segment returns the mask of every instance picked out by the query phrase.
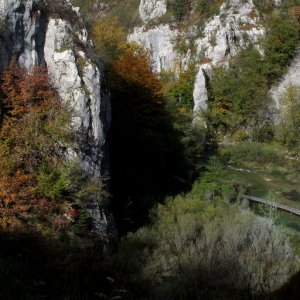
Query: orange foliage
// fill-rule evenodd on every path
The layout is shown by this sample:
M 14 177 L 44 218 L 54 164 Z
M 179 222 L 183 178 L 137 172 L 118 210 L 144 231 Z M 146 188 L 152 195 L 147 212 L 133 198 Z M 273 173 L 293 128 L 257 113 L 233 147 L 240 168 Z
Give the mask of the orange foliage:
M 4 110 L 6 114 L 6 118 L 4 118 L 4 123 L 13 121 L 14 118 L 18 119 L 23 117 L 32 110 L 34 109 L 38 112 L 41 112 L 49 106 L 49 99 L 52 99 L 56 95 L 54 90 L 50 88 L 47 71 L 44 67 L 34 67 L 28 72 L 24 69 L 15 67 L 13 63 L 11 63 L 8 69 L 3 75 L 2 79 L 3 81 L 1 89 L 5 96 L 3 102 Z
M 298 18 L 300 15 L 300 6 L 293 6 L 289 11 L 289 16 L 293 17 L 297 16 Z
M 291 8 L 288 13 L 290 18 L 296 22 L 298 29 L 300 28 L 300 6 L 295 6 Z
M 30 174 L 26 174 L 21 170 L 17 170 L 16 174 L 9 176 L 2 176 L 0 184 L 0 199 L 2 199 L 2 206 L 7 207 L 12 204 L 14 204 L 20 200 L 28 199 L 32 197 L 33 187 L 33 176 Z
M 22 220 L 21 215 L 26 214 L 38 207 L 41 212 L 45 211 L 45 207 L 50 208 L 48 199 L 40 199 L 37 193 L 36 172 L 38 168 L 45 160 L 51 149 L 58 148 L 51 139 L 46 136 L 40 137 L 43 125 L 47 120 L 55 117 L 61 107 L 61 105 L 54 89 L 50 87 L 46 68 L 42 67 L 34 67 L 28 71 L 17 67 L 12 63 L 3 75 L 1 90 L 3 96 L 2 101 L 2 106 L 4 115 L 0 125 L 0 227 L 4 228 L 8 228 L 15 225 Z
M 126 32 L 119 22 L 117 18 L 106 17 L 108 18 L 102 18 L 96 21 L 93 25 L 92 31 L 92 35 L 93 41 L 102 59 L 107 63 L 109 63 L 118 58 L 118 57 L 127 47 L 127 41 Z
M 55 149 L 58 148 L 53 140 L 47 136 L 44 126 L 54 120 L 61 111 L 62 106 L 55 90 L 50 87 L 46 68 L 42 67 L 35 67 L 27 72 L 23 69 L 14 67 L 14 65 L 10 65 L 8 69 L 4 74 L 2 78 L 3 81 L 2 86 L 4 119 L 3 118 L 0 130 L 0 142 L 6 146 L 6 155 L 12 163 L 7 167 L 14 172 L 16 168 L 22 168 L 31 171 L 33 166 L 39 164 L 43 158 L 55 159 Z M 0 152 L 0 157 L 4 155 Z
M 151 64 L 149 56 L 144 50 L 135 45 L 131 45 L 120 57 L 114 64 L 114 68 L 118 74 L 126 80 L 132 82 L 152 91 L 153 94 L 161 96 L 161 84 L 159 80 L 155 74 L 151 70 Z

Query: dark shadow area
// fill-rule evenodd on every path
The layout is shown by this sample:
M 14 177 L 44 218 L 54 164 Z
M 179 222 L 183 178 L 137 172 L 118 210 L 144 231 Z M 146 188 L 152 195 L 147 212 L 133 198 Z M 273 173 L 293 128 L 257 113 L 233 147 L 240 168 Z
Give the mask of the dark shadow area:
M 185 278 L 167 277 L 158 285 L 154 282 L 148 281 L 146 276 L 136 276 L 141 273 L 138 265 L 134 264 L 128 269 L 120 264 L 113 253 L 105 252 L 105 242 L 101 240 L 86 240 L 76 241 L 71 239 L 65 234 L 52 238 L 47 238 L 35 233 L 14 233 L 0 232 L 0 300 L 51 300 L 70 299 L 74 300 L 103 299 L 126 299 L 130 300 L 155 299 L 200 299 L 207 300 L 224 299 L 243 300 L 247 299 L 268 300 L 292 300 L 297 299 L 300 291 L 300 272 L 296 275 L 281 289 L 271 294 L 265 295 L 252 295 L 249 290 L 237 290 L 225 284 L 219 285 L 220 274 L 216 273 L 205 280 L 201 273 L 206 271 L 193 268 L 185 270 Z M 126 259 L 140 261 L 142 257 L 133 257 L 137 254 L 136 250 L 145 247 L 136 240 Z
M 300 201 L 300 194 L 297 190 L 293 190 L 289 192 L 282 192 L 282 195 L 286 198 L 293 201 Z
M 113 208 L 118 224 L 118 228 L 121 234 L 137 228 L 146 222 L 150 207 L 164 199 L 166 195 L 178 193 L 188 187 L 190 167 L 184 155 L 184 148 L 180 141 L 181 137 L 179 131 L 175 130 L 172 124 L 172 117 L 166 108 L 165 98 L 158 96 L 148 89 L 134 81 L 129 81 L 120 77 L 115 79 L 112 89 L 112 125 L 110 133 L 110 156 L 113 202 Z
M 270 294 L 268 299 L 281 300 L 294 300 L 299 299 L 300 291 L 300 272 L 299 272 L 291 278 L 287 284 L 286 284 L 278 290 L 271 294 Z M 265 298 L 267 297 L 263 298 L 261 299 L 267 299 Z
M 107 278 L 109 276 L 108 272 L 104 271 L 104 264 L 103 241 L 99 240 L 93 240 L 93 244 L 76 243 L 72 241 L 66 235 L 59 238 L 45 238 L 38 234 L 22 233 L 8 233 L 0 232 L 0 299 L 4 300 L 43 299 L 99 299 L 99 295 L 103 293 L 109 293 L 111 289 L 111 284 Z

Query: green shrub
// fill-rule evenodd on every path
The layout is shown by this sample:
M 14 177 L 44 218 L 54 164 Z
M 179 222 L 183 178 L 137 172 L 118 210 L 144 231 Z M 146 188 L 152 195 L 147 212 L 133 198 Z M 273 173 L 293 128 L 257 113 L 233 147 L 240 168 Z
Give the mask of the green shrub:
M 182 20 L 187 14 L 190 8 L 190 4 L 188 1 L 184 0 L 168 0 L 167 3 L 168 7 L 167 5 L 168 10 L 170 10 L 176 19 L 178 21 Z
M 281 100 L 282 109 L 281 110 L 281 118 L 280 122 L 277 127 L 276 134 L 277 139 L 283 144 L 287 146 L 291 149 L 297 149 L 298 146 L 300 146 L 300 97 L 299 90 L 295 87 L 291 86 L 287 88 L 287 89 Z
M 193 102 L 193 94 L 195 78 L 196 74 L 196 70 L 194 65 L 191 65 L 187 70 L 183 72 L 179 75 L 179 79 L 174 81 L 171 85 L 166 92 L 166 95 L 170 100 L 175 102 L 179 107 L 183 107 L 188 111 L 192 111 L 194 103 Z
M 139 8 L 140 0 L 128 0 L 126 1 L 116 1 L 115 5 L 112 6 L 111 16 L 112 15 L 117 16 L 122 26 L 128 30 L 140 25 L 141 23 L 140 17 L 138 9 Z M 111 0 L 108 1 L 111 2 Z
M 52 1 L 44 0 L 38 0 L 37 3 L 43 14 L 44 12 L 48 18 L 63 19 L 69 21 L 73 26 L 76 25 L 81 22 L 80 19 L 75 11 L 73 10 L 71 5 L 69 5 L 68 1 L 64 0 L 50 0 Z
M 141 22 L 138 9 L 139 7 L 140 0 L 125 0 L 121 1 L 117 0 L 103 0 L 99 3 L 95 3 L 95 1 L 87 0 L 72 0 L 73 5 L 80 7 L 83 18 L 89 30 L 92 28 L 95 20 L 99 20 L 99 16 L 104 16 L 104 15 L 108 18 L 117 18 L 120 23 L 126 30 L 130 30 L 136 26 L 139 26 Z
M 267 27 L 266 37 L 263 43 L 263 47 L 265 54 L 264 64 L 264 68 L 263 72 L 270 83 L 277 79 L 284 74 L 285 71 L 291 60 L 294 56 L 299 43 L 299 33 L 296 24 L 287 17 L 284 18 L 282 15 L 274 15 L 269 21 Z
M 62 198 L 63 194 L 67 192 L 69 188 L 71 183 L 71 179 L 65 171 L 61 169 L 56 168 L 52 168 L 48 166 L 42 166 L 39 171 L 37 177 L 38 184 L 38 188 L 41 194 L 52 199 L 57 199 Z
M 253 129 L 252 134 L 253 141 L 258 142 L 271 142 L 274 138 L 275 133 L 274 132 L 274 126 L 270 124 L 267 124 L 262 127 Z
M 229 163 L 238 165 L 242 164 L 249 162 L 253 162 L 259 164 L 259 165 L 264 164 L 282 164 L 284 160 L 283 154 L 279 154 L 273 149 L 271 145 L 270 146 L 265 144 L 254 142 L 241 142 L 237 144 L 222 151 L 222 156 L 227 159 Z
M 206 18 L 218 13 L 220 8 L 220 6 L 225 2 L 222 0 L 209 0 L 211 1 L 203 0 L 196 0 L 195 3 L 196 8 L 198 12 L 201 16 L 206 17 Z
M 263 59 L 260 53 L 254 48 L 250 48 L 240 52 L 236 57 L 232 59 L 228 68 L 215 68 L 210 85 L 210 95 L 212 99 L 210 103 L 211 110 L 209 117 L 211 124 L 218 129 L 222 125 L 225 130 L 232 133 L 242 127 L 256 127 L 263 122 L 266 116 L 270 99 L 268 96 L 268 83 L 266 77 L 263 75 L 264 69 Z
M 216 158 L 212 158 L 206 166 L 206 170 L 199 179 L 195 182 L 191 191 L 189 195 L 203 199 L 214 199 L 216 198 L 229 200 L 231 199 L 235 199 L 237 195 L 237 191 L 236 191 L 234 182 L 234 178 L 223 166 Z
M 130 275 L 121 281 L 125 287 L 129 287 L 131 299 L 135 299 L 142 295 L 146 299 L 204 299 L 240 299 L 239 296 L 267 293 L 286 282 L 299 268 L 296 255 L 286 234 L 276 227 L 273 220 L 256 216 L 247 210 L 241 211 L 239 207 L 224 204 L 223 202 L 213 205 L 208 202 L 187 195 L 171 199 L 164 205 L 160 205 L 153 214 L 153 224 L 143 228 L 123 239 L 116 263 L 120 271 Z

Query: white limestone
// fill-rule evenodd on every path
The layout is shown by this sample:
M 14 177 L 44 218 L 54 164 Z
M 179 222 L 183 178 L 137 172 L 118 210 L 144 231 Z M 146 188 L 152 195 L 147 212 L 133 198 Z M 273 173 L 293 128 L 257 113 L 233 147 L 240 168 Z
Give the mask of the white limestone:
M 143 22 L 147 22 L 153 19 L 159 18 L 165 14 L 167 10 L 167 1 L 165 0 L 141 0 L 140 4 L 139 9 L 140 16 Z
M 69 33 L 71 29 L 68 23 L 59 19 L 50 19 L 46 35 L 44 51 L 49 74 L 54 85 L 57 89 L 62 100 L 69 104 L 73 108 L 74 112 L 73 124 L 75 129 L 86 134 L 86 142 L 89 142 L 91 149 L 88 149 L 89 155 L 85 155 L 83 151 L 79 154 L 82 158 L 84 166 L 90 172 L 100 175 L 106 163 L 104 160 L 105 156 L 102 152 L 106 142 L 106 134 L 105 129 L 109 126 L 102 123 L 110 120 L 109 115 L 110 111 L 108 95 L 104 93 L 101 86 L 103 81 L 102 75 L 98 67 L 93 64 L 90 60 L 86 58 L 83 65 L 79 66 L 76 62 L 76 55 L 86 57 L 82 51 L 78 52 L 72 47 L 73 42 L 70 38 Z M 101 120 L 101 116 L 105 116 L 105 120 Z M 81 67 L 82 77 L 79 75 Z
M 152 59 L 152 67 L 153 71 L 157 72 L 161 72 L 163 70 L 174 70 L 179 59 L 178 55 L 175 50 L 173 42 L 178 34 L 177 30 L 172 30 L 169 25 L 161 25 L 148 30 L 144 27 L 139 27 L 135 28 L 133 33 L 128 36 L 128 41 L 137 43 L 144 46 L 146 49 L 150 51 Z
M 160 72 L 163 70 L 175 71 L 182 67 L 188 65 L 190 59 L 194 59 L 198 64 L 198 72 L 196 77 L 193 95 L 194 99 L 194 111 L 196 112 L 206 108 L 208 95 L 206 85 L 207 79 L 213 66 L 222 65 L 226 66 L 230 58 L 234 56 L 238 51 L 251 43 L 255 45 L 265 33 L 264 29 L 259 24 L 259 15 L 254 5 L 252 0 L 226 0 L 222 5 L 219 13 L 207 21 L 200 38 L 195 41 L 196 49 L 196 57 L 191 57 L 189 53 L 185 56 L 180 56 L 176 51 L 174 44 L 176 37 L 180 34 L 184 36 L 186 34 L 170 27 L 170 25 L 159 25 L 149 29 L 146 25 L 134 29 L 133 33 L 129 35 L 128 40 L 132 42 L 136 42 L 142 45 L 150 51 L 152 59 L 152 67 L 154 72 Z M 142 0 L 140 6 L 143 7 L 147 4 L 150 8 L 152 1 Z M 196 34 L 191 27 L 189 30 L 190 34 Z M 144 18 L 146 23 L 149 20 Z
M 194 96 L 194 111 L 206 109 L 207 105 L 207 92 L 203 90 L 206 85 L 206 75 L 208 75 L 213 66 L 221 65 L 226 66 L 230 58 L 234 56 L 241 49 L 250 44 L 254 44 L 255 45 L 264 34 L 264 28 L 258 25 L 259 21 L 258 13 L 252 1 L 252 0 L 245 1 L 241 0 L 232 0 L 223 4 L 220 9 L 220 13 L 212 18 L 206 25 L 203 32 L 203 38 L 196 40 L 198 58 L 206 63 L 199 65 L 199 70 L 196 78 L 193 96 Z

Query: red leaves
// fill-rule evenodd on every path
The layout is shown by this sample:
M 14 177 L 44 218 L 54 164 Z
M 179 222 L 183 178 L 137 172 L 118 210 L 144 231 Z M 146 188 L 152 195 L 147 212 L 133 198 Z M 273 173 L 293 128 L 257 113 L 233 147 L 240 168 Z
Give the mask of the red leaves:
M 136 46 L 132 46 L 131 48 L 127 49 L 119 59 L 115 62 L 114 67 L 118 75 L 129 81 L 133 82 L 144 88 L 149 90 L 155 95 L 161 95 L 161 84 L 156 75 L 151 70 L 151 65 L 150 60 L 146 52 Z
M 21 200 L 21 201 L 30 198 L 34 190 L 34 186 L 33 175 L 29 174 L 25 174 L 23 170 L 17 170 L 16 174 L 12 175 L 2 176 L 0 184 L 0 200 L 2 200 L 2 206 L 7 207 L 11 204 L 13 204 Z
M 4 119 L 4 123 L 7 122 L 12 121 L 12 118 L 21 118 L 32 110 L 42 111 L 43 107 L 48 104 L 50 99 L 54 98 L 56 94 L 49 84 L 47 70 L 45 67 L 34 67 L 27 71 L 21 68 L 17 68 L 12 63 L 2 77 L 3 82 L 1 89 L 4 95 L 3 103 L 5 112 L 7 117 Z
M 55 141 L 48 136 L 44 126 L 50 126 L 52 120 L 55 119 L 61 110 L 61 104 L 56 92 L 49 84 L 47 69 L 43 67 L 35 67 L 27 71 L 18 67 L 16 67 L 13 61 L 2 77 L 1 91 L 3 96 L 2 100 L 4 116 L 0 125 L 0 227 L 8 227 L 4 224 L 16 224 L 21 221 L 27 223 L 26 220 L 30 219 L 30 214 L 44 218 L 50 218 L 52 207 L 49 200 L 41 197 L 37 192 L 37 185 L 36 176 L 39 166 L 49 159 L 53 164 L 56 159 L 49 154 L 58 148 Z

